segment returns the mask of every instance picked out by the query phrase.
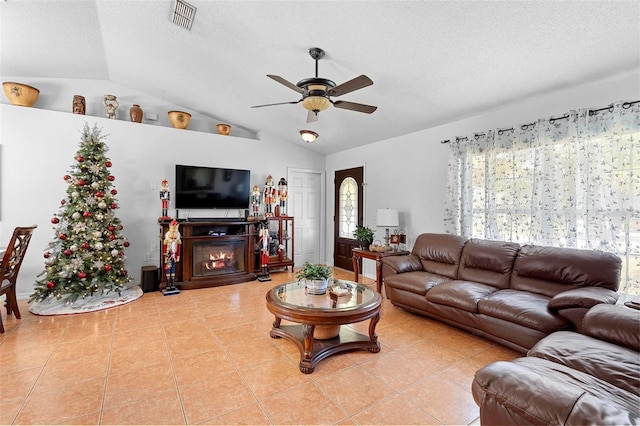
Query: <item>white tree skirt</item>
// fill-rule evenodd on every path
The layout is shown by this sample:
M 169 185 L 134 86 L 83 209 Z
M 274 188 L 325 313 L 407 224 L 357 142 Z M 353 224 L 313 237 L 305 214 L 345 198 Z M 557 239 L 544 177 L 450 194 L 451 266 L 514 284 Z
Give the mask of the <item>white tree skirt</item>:
M 112 291 L 106 294 L 98 294 L 85 298 L 80 298 L 73 303 L 67 303 L 64 297 L 61 301 L 51 297 L 43 301 L 32 303 L 29 307 L 29 312 L 38 315 L 61 315 L 90 312 L 101 310 L 125 304 L 135 300 L 142 296 L 143 293 L 138 284 L 124 289 L 120 294 Z

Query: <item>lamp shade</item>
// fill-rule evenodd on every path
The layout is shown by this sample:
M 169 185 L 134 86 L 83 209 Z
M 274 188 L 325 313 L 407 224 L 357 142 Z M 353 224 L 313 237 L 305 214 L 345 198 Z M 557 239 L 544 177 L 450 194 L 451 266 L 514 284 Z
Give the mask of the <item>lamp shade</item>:
M 399 226 L 399 220 L 398 209 L 393 209 L 388 208 L 384 209 L 377 209 L 377 216 L 376 225 L 379 227 L 395 227 Z
M 317 133 L 310 130 L 302 130 L 301 129 L 300 134 L 302 138 L 305 142 L 310 143 L 314 141 L 318 137 Z

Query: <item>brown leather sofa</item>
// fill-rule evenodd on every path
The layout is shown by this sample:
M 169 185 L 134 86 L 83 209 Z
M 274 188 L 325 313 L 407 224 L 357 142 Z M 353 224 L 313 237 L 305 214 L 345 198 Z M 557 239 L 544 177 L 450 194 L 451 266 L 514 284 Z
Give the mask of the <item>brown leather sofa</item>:
M 615 304 L 618 298 L 617 291 L 620 278 L 621 260 L 613 254 L 598 251 L 516 244 L 516 243 L 467 238 L 445 234 L 426 234 L 418 236 L 410 254 L 382 258 L 382 273 L 386 294 L 393 304 L 414 313 L 434 318 L 492 340 L 523 353 L 544 337 L 558 330 L 581 330 L 583 317 L 590 308 L 598 304 Z
M 476 372 L 472 387 L 473 396 L 480 409 L 480 424 L 501 425 L 505 424 L 570 425 L 640 425 L 640 311 L 626 307 L 601 304 L 591 309 L 585 316 L 581 334 L 568 331 L 555 332 L 538 342 L 528 353 L 526 357 L 507 362 L 503 361 L 492 363 Z

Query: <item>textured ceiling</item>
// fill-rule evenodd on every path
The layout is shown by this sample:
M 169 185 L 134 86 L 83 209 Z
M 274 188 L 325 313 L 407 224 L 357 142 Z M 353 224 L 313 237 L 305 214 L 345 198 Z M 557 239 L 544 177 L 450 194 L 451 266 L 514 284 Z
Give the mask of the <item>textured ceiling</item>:
M 207 115 L 216 116 L 260 134 L 266 134 L 294 144 L 302 144 L 297 131 L 308 127 L 321 135 L 310 148 L 327 154 L 413 132 L 480 113 L 524 98 L 640 69 L 640 1 L 188 1 L 197 8 L 191 32 L 170 23 L 171 1 L 8 1 L 0 2 L 1 36 L 0 75 L 110 80 Z M 379 106 L 372 115 L 334 108 L 321 112 L 317 123 L 306 124 L 306 112 L 300 104 L 251 109 L 252 105 L 299 100 L 299 94 L 265 76 L 274 73 L 293 83 L 315 75 L 314 63 L 308 54 L 309 47 L 323 47 L 327 56 L 319 62 L 319 75 L 339 84 L 365 73 L 375 85 L 339 97 L 343 100 Z

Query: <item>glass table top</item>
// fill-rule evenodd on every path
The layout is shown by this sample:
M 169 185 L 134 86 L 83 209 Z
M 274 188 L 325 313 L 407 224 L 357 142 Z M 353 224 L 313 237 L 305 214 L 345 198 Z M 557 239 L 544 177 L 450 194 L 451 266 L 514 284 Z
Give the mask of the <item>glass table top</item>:
M 376 303 L 380 298 L 378 293 L 366 287 L 350 281 L 334 279 L 329 279 L 327 293 L 320 295 L 314 295 L 307 292 L 304 281 L 287 283 L 277 287 L 271 290 L 274 301 L 285 306 L 290 306 L 300 309 L 321 310 L 325 311 L 344 310 L 350 310 Z

